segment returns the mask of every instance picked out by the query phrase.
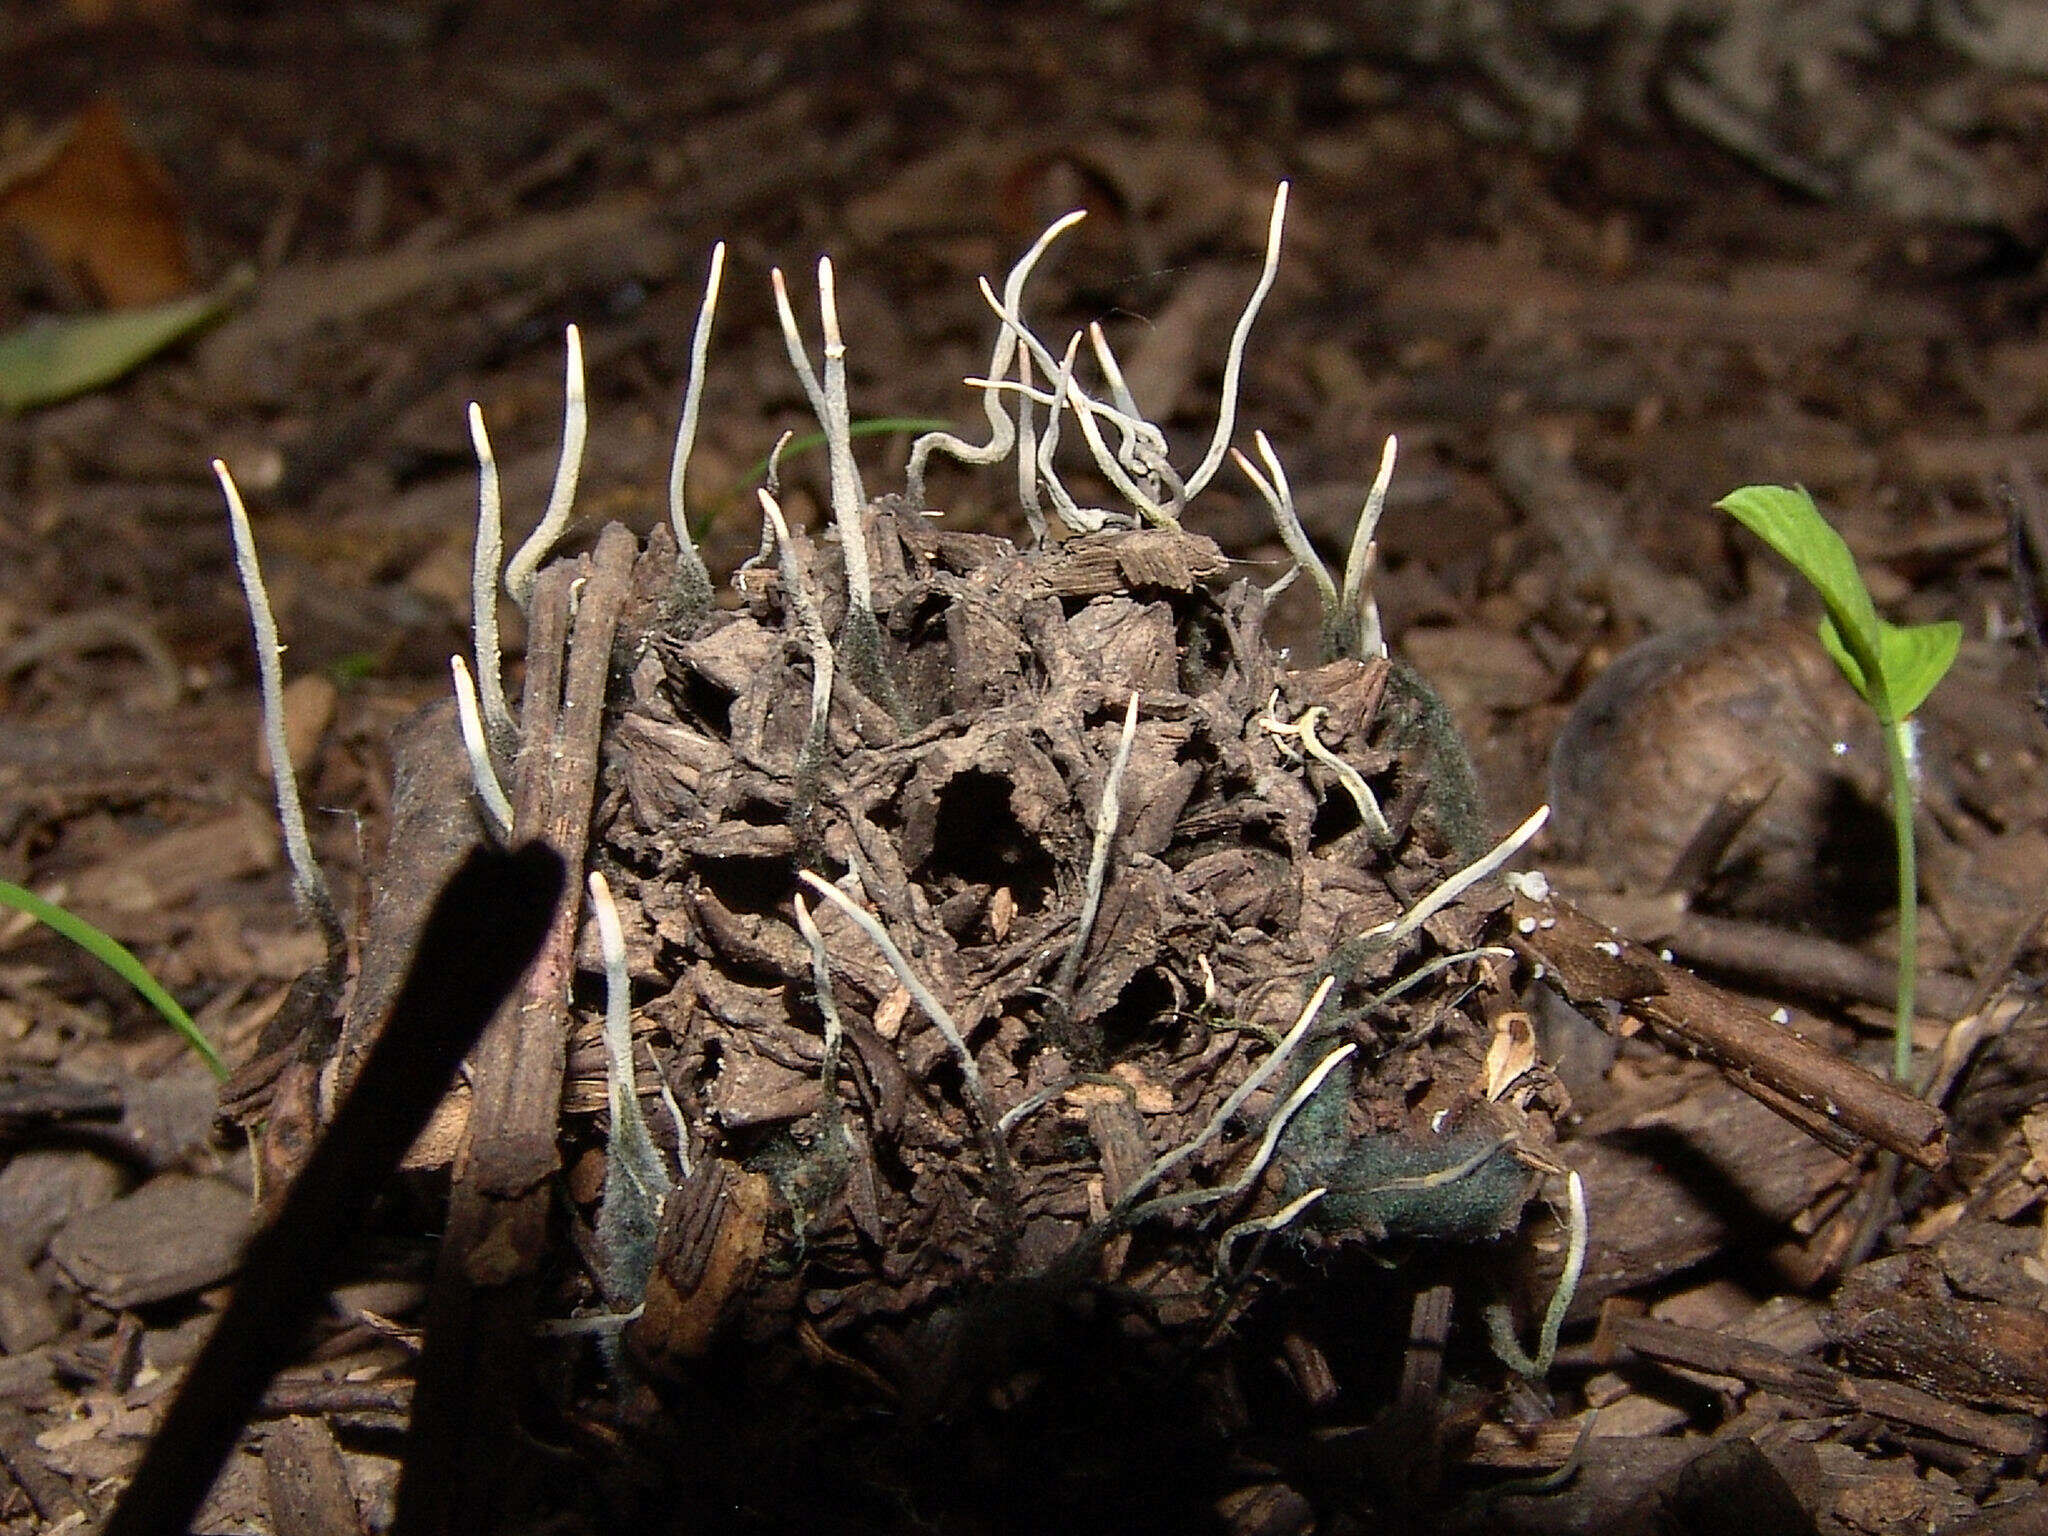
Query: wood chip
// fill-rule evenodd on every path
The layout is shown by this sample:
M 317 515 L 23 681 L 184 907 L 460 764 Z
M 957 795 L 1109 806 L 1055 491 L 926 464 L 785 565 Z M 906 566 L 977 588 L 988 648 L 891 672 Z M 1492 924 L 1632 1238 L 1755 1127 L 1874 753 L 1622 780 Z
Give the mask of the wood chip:
M 271 1429 L 264 1446 L 263 1465 L 275 1536 L 359 1536 L 363 1528 L 335 1437 L 323 1420 L 293 1415 L 282 1420 Z
M 99 1304 L 113 1310 L 124 1310 L 197 1292 L 234 1274 L 252 1226 L 253 1207 L 248 1194 L 221 1180 L 166 1173 L 130 1195 L 74 1217 L 51 1239 L 50 1254 L 68 1275 Z

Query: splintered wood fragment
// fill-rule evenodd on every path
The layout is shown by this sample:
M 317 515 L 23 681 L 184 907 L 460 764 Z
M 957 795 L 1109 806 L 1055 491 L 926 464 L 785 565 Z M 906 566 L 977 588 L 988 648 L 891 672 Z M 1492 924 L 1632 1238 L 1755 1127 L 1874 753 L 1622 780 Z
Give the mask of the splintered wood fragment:
M 1599 923 L 1560 897 L 1539 901 L 1518 895 L 1513 906 L 1514 943 L 1575 1004 L 1613 1003 L 1666 1038 L 1720 1067 L 1733 1083 L 1832 1146 L 1843 1147 L 1843 1133 L 1868 1140 L 1926 1169 L 1940 1169 L 1948 1158 L 1946 1122 L 1940 1111 L 1857 1065 L 1806 1040 L 1724 991 Z
M 396 1529 L 408 1536 L 491 1529 L 520 1492 L 515 1445 L 518 1406 L 527 1397 L 537 1269 L 547 1249 L 551 1177 L 558 1167 L 557 1134 L 567 1042 L 567 1008 L 580 903 L 571 889 L 523 985 L 494 1016 L 473 1059 L 474 1103 L 451 1189 L 449 1217 L 435 1279 Z M 558 562 L 540 574 L 533 597 L 514 809 L 514 836 L 539 839 L 555 850 L 573 873 L 584 869 L 613 639 L 631 581 L 636 546 L 630 532 L 612 524 L 585 560 Z
M 356 1418 L 405 1415 L 409 1412 L 415 1388 L 412 1380 L 399 1378 L 369 1381 L 333 1381 L 284 1376 L 275 1381 L 259 1403 L 258 1418 L 324 1415 L 348 1415 Z
M 322 1419 L 293 1416 L 280 1421 L 268 1434 L 262 1455 L 266 1490 L 275 1536 L 360 1536 L 363 1527 L 333 1433 Z
M 645 1293 L 643 1314 L 626 1328 L 625 1340 L 637 1359 L 660 1374 L 673 1377 L 709 1349 L 732 1310 L 741 1302 L 762 1257 L 774 1195 L 768 1178 L 717 1158 L 703 1161 L 669 1196 L 656 1237 L 656 1262 Z
M 1940 1536 L 2048 1536 L 2048 1491 L 2037 1492 L 1987 1507 L 1981 1514 L 1941 1529 Z
M 1582 1418 L 1552 1419 L 1526 1427 L 1491 1421 L 1480 1423 L 1461 1464 L 1465 1467 L 1499 1472 L 1536 1473 L 1554 1471 L 1568 1464 L 1586 1428 Z
M 2042 1427 L 2032 1420 L 1991 1415 L 1956 1405 L 1904 1384 L 1858 1377 L 1816 1360 L 1788 1354 L 1736 1336 L 1644 1318 L 1612 1317 L 1604 1325 L 1606 1341 L 1666 1364 L 1739 1379 L 1801 1397 L 1837 1409 L 1864 1412 L 2004 1456 L 2031 1455 L 2042 1443 Z
M 29 1415 L 10 1403 L 0 1403 L 0 1469 L 23 1493 L 46 1529 L 55 1529 L 70 1520 L 89 1525 L 98 1515 L 72 1488 L 68 1480 L 49 1466 L 41 1449 L 36 1445 L 37 1424 Z
M 457 1187 L 524 1205 L 558 1166 L 559 1099 L 566 1046 L 566 1013 L 580 903 L 567 901 L 516 1005 L 494 1019 L 477 1054 L 472 1127 Z M 613 638 L 632 572 L 634 539 L 622 526 L 610 525 L 600 539 L 577 598 L 559 704 L 550 696 L 539 712 L 553 717 L 548 733 L 523 724 L 514 835 L 538 837 L 556 850 L 573 873 L 584 868 Z M 472 1279 L 487 1284 L 496 1274 L 496 1261 L 473 1255 L 467 1266 Z M 532 1248 L 521 1247 L 526 1268 L 539 1260 L 546 1236 L 536 1229 Z M 553 679 L 529 676 L 528 693 Z
M 2048 1413 L 2048 1315 L 2036 1308 L 1954 1295 L 1932 1254 L 1916 1249 L 1865 1264 L 1846 1277 L 1822 1323 L 1829 1341 L 1841 1347 L 1852 1365 L 1909 1380 L 1930 1391 L 2035 1414 Z
M 1416 1410 L 1433 1407 L 1439 1401 L 1445 1354 L 1450 1336 L 1455 1292 L 1451 1285 L 1439 1284 L 1418 1292 L 1413 1301 L 1397 1400 L 1403 1409 Z
M 1043 566 L 1038 574 L 1053 593 L 1067 598 L 1085 598 L 1146 587 L 1189 592 L 1201 581 L 1221 573 L 1229 564 L 1218 546 L 1206 537 L 1172 529 L 1146 528 L 1113 533 L 1093 534 L 1067 541 Z

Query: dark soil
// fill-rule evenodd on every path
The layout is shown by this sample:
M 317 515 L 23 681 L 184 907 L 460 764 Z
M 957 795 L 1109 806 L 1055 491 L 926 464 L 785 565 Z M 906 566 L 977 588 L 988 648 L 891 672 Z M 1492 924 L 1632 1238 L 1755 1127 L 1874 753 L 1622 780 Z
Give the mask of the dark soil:
M 441 715 L 418 720 L 467 646 L 476 474 L 465 409 L 490 421 L 515 546 L 546 500 L 561 421 L 562 326 L 581 328 L 592 430 L 568 550 L 586 597 L 613 580 L 622 667 L 608 642 L 583 663 L 611 681 L 602 757 L 586 764 L 588 861 L 625 907 L 645 1103 L 665 1156 L 663 1080 L 717 1137 L 661 1248 L 666 1316 L 618 1333 L 532 1339 L 529 1324 L 605 1310 L 612 1272 L 596 1215 L 609 1123 L 598 948 L 571 928 L 552 972 L 573 1004 L 553 1079 L 525 1106 L 560 1165 L 537 1186 L 536 1278 L 500 1405 L 520 1437 L 492 1477 L 450 1486 L 456 1526 L 515 1503 L 507 1529 L 1108 1530 L 2035 1530 L 2048 1408 L 2048 1033 L 2037 1000 L 2048 836 L 2036 634 L 2048 540 L 2040 81 L 1988 52 L 1874 27 L 1867 47 L 1801 42 L 1837 90 L 1782 97 L 1746 154 L 1698 106 L 1711 27 L 1595 32 L 1518 15 L 1441 47 L 1337 6 L 18 5 L 0 11 L 0 325 L 88 310 L 115 285 L 91 258 L 56 251 L 4 201 L 40 137 L 110 99 L 155 172 L 178 260 L 203 288 L 246 265 L 255 288 L 219 326 L 105 391 L 0 422 L 0 875 L 62 902 L 134 949 L 236 1066 L 234 1121 L 202 1066 L 141 1001 L 72 947 L 0 908 L 0 1532 L 98 1528 L 219 1313 L 255 1211 L 272 1211 L 404 974 L 404 943 L 442 879 L 477 833 Z M 1262 502 L 1233 468 L 1187 519 L 1221 551 L 1196 580 L 1031 589 L 1019 575 L 989 633 L 1029 635 L 1028 593 L 1052 602 L 1072 752 L 1028 761 L 1026 736 L 973 736 L 941 765 L 878 745 L 793 816 L 810 667 L 776 573 L 733 571 L 757 551 L 760 463 L 783 430 L 815 427 L 775 326 L 767 268 L 837 270 L 856 418 L 942 417 L 976 437 L 992 321 L 974 279 L 999 276 L 1053 217 L 1086 210 L 1032 281 L 1040 334 L 1100 321 L 1180 460 L 1199 455 L 1276 183 L 1292 184 L 1285 258 L 1245 359 L 1239 445 L 1262 429 L 1285 461 L 1304 524 L 1340 565 L 1389 432 L 1401 440 L 1375 589 L 1395 657 L 1426 679 L 1476 769 L 1483 821 L 1469 829 L 1423 802 L 1432 774 L 1389 733 L 1383 667 L 1318 668 L 1315 592 L 1258 600 L 1252 628 L 1292 650 L 1211 676 L 1257 590 L 1288 564 Z M 1102 1226 L 1132 1168 L 1189 1139 L 1285 1027 L 1344 934 L 1396 911 L 1544 801 L 1555 816 L 1523 864 L 1620 934 L 1492 882 L 1428 932 L 1429 952 L 1514 944 L 1514 964 L 1347 1029 L 1374 1066 L 1350 1100 L 1351 1138 L 1506 1112 L 1489 1049 L 1539 1053 L 1514 1116 L 1537 1160 L 1582 1174 L 1592 1210 L 1586 1270 L 1549 1375 L 1526 1379 L 1487 1349 L 1487 1304 L 1505 1300 L 1527 1340 L 1562 1262 L 1562 1179 L 1519 1181 L 1471 1220 L 1403 1225 L 1372 1209 L 1260 1243 L 1234 1289 L 1213 1264 L 1221 1229 L 1302 1192 L 1285 1154 L 1234 1216 Z M 423 1337 L 449 1306 L 431 1245 L 498 1195 L 457 1158 L 467 1100 L 413 1149 L 313 1331 L 269 1393 L 200 1530 L 354 1532 L 388 1527 Z M 1814 638 L 1810 600 L 1711 504 L 1738 484 L 1809 486 L 1899 622 L 1954 618 L 1966 633 L 1924 714 L 1920 1045 L 1947 1139 L 1867 1096 L 1890 1058 L 1892 880 L 1882 753 Z M 998 1094 L 1050 1089 L 1004 1187 L 955 1062 L 862 939 L 821 910 L 847 1014 L 849 1125 L 877 1178 L 807 1165 L 825 1026 L 795 936 L 796 863 L 850 868 L 849 847 L 902 854 L 906 877 L 865 887 L 944 974 Z M 889 729 L 1001 707 L 945 605 L 1019 558 L 1011 468 L 934 467 L 929 502 L 875 536 L 892 551 L 891 664 L 920 689 Z M 294 905 L 263 767 L 248 622 L 209 468 L 232 465 L 256 516 L 320 859 L 359 941 L 345 999 L 286 996 L 326 953 Z M 690 494 L 720 614 L 691 630 L 648 598 L 666 534 L 669 451 L 712 242 L 729 243 Z M 1025 952 L 1066 932 L 1134 666 L 1161 668 L 1138 736 L 1127 808 L 1151 838 L 1108 903 L 1079 986 Z M 1333 740 L 1388 789 L 1405 842 L 1372 849 L 1336 784 L 1267 755 L 1235 764 L 1219 712 L 1329 708 Z M 831 594 L 824 454 L 798 444 L 781 504 Z M 1899 123 L 1940 125 L 1957 157 L 1944 193 L 1872 170 Z M 1301 824 L 1251 856 L 1218 830 L 1284 765 Z M 1373 873 L 1308 919 L 1271 895 L 1310 856 Z M 81 192 L 101 245 L 139 250 L 145 216 Z M 894 492 L 912 432 L 859 440 L 866 483 Z M 716 794 L 660 753 L 716 738 Z M 1197 1166 L 1208 1185 L 1239 1168 L 1257 1117 Z M 813 1229 L 790 1224 L 791 1191 L 822 1179 Z M 1525 82 L 1578 82 L 1564 119 Z

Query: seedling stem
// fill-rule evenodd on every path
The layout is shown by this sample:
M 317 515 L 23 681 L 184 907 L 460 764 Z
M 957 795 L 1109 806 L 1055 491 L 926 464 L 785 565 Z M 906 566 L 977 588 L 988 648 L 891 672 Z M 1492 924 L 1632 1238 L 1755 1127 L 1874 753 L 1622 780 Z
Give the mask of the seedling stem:
M 1914 824 L 1915 754 L 1911 717 L 1953 663 L 1960 643 L 1960 626 L 1952 621 L 1901 627 L 1881 619 L 1844 540 L 1821 516 L 1804 488 L 1751 486 L 1737 490 L 1716 503 L 1784 557 L 1818 592 L 1826 609 L 1819 631 L 1824 648 L 1877 717 L 1884 739 L 1891 784 L 1898 884 L 1898 974 L 1896 994 L 1893 1076 L 1899 1083 L 1909 1083 L 1917 971 L 1917 869 Z
M 1898 885 L 1898 964 L 1896 985 L 1893 1078 L 1902 1084 L 1910 1081 L 1912 1040 L 1917 984 L 1917 864 L 1914 822 L 1914 791 L 1918 771 L 1911 719 L 1898 719 L 1883 728 L 1891 787 Z

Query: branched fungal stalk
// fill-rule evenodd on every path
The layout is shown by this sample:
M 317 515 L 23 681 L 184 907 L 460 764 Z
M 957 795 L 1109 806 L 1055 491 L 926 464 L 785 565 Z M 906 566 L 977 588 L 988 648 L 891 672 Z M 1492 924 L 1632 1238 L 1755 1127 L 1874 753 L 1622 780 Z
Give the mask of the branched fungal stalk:
M 837 1075 L 843 1040 L 843 1023 L 832 992 L 829 959 L 822 936 L 801 894 L 793 898 L 796 924 L 810 951 L 815 999 L 824 1024 L 824 1049 L 821 1067 L 822 1099 L 821 1110 L 828 1132 L 836 1138 L 845 1138 L 837 1092 Z
M 498 585 L 503 557 L 502 496 L 499 471 L 480 405 L 472 401 L 468 407 L 468 422 L 479 469 L 479 512 L 473 551 L 471 594 L 476 673 L 480 686 L 480 704 L 484 732 L 491 750 L 509 759 L 516 753 L 519 733 L 504 691 L 498 613 Z
M 1349 653 L 1362 660 L 1386 654 L 1379 610 L 1371 592 L 1370 577 L 1377 553 L 1376 530 L 1383 512 L 1399 448 L 1396 437 L 1391 434 L 1385 440 L 1380 465 L 1354 529 L 1353 541 L 1346 563 L 1341 611 L 1346 622 L 1346 638 L 1354 647 Z
M 1052 409 L 1056 423 L 1058 410 L 1071 405 L 1081 422 L 1084 438 L 1098 469 L 1143 518 L 1164 525 L 1175 525 L 1175 513 L 1186 496 L 1177 478 L 1166 466 L 1164 437 L 1155 426 L 1089 396 L 1074 377 L 1072 360 L 1078 349 L 1079 334 L 1069 343 L 1067 363 L 1061 364 L 983 279 L 979 286 L 985 301 L 1047 373 L 1059 381 L 1049 396 L 1030 391 L 1030 398 Z M 1093 419 L 1097 415 L 1109 420 L 1125 434 L 1139 472 L 1161 484 L 1171 486 L 1175 494 L 1172 510 L 1138 485 L 1131 471 L 1110 451 Z M 1000 379 L 968 379 L 970 387 L 1027 390 L 1028 386 Z M 1041 469 L 1048 465 L 1051 450 L 1040 444 Z
M 1487 1307 L 1486 1314 L 1492 1346 L 1502 1362 L 1522 1375 L 1538 1379 L 1546 1374 L 1555 1358 L 1558 1338 L 1582 1274 L 1588 1244 L 1589 1226 L 1584 1184 L 1579 1171 L 1573 1169 L 1567 1174 L 1568 1244 L 1565 1264 L 1542 1319 L 1535 1355 L 1524 1353 L 1514 1335 L 1511 1313 L 1503 1303 Z
M 1245 347 L 1256 317 L 1275 280 L 1280 257 L 1289 184 L 1283 180 L 1277 188 L 1269 221 L 1268 238 L 1260 277 L 1233 332 L 1226 359 L 1218 418 L 1209 448 L 1195 470 L 1186 477 L 1186 495 L 1190 500 L 1206 487 L 1220 465 L 1233 435 Z
M 297 901 L 318 925 L 332 954 L 344 947 L 347 938 L 330 888 L 311 848 L 296 776 L 285 734 L 281 643 L 259 564 L 251 526 L 241 495 L 224 460 L 211 461 L 228 506 L 236 566 L 250 613 L 256 646 L 262 719 L 280 822 Z
M 1305 754 L 1327 767 L 1336 775 L 1353 802 L 1370 837 L 1376 845 L 1385 846 L 1393 840 L 1392 830 L 1371 789 L 1357 769 L 1337 756 L 1317 735 L 1316 724 L 1328 711 L 1319 705 L 1309 708 L 1292 724 L 1282 722 L 1270 713 L 1257 723 L 1270 734 L 1299 741 Z
M 1103 474 L 1144 520 L 1163 526 L 1177 526 L 1180 510 L 1209 483 L 1228 449 L 1235 424 L 1244 353 L 1250 331 L 1276 277 L 1284 229 L 1288 184 L 1283 181 L 1276 190 L 1260 276 L 1234 329 L 1226 359 L 1218 417 L 1208 449 L 1194 471 L 1183 479 L 1170 465 L 1163 431 L 1143 417 L 1100 326 L 1090 328 L 1096 355 L 1114 405 L 1093 399 L 1073 379 L 1071 364 L 1062 369 L 1021 317 L 1022 285 L 1029 266 L 1022 262 L 1000 298 L 985 278 L 978 286 L 1005 328 L 987 377 L 967 382 L 983 391 L 992 424 L 1000 413 L 1004 418 L 985 454 L 1014 430 L 996 397 L 1005 388 L 1020 387 L 1029 399 L 1049 405 L 1055 415 L 1039 451 L 1040 474 L 1049 484 L 1056 483 L 1049 464 L 1059 410 L 1070 405 L 1076 413 L 1091 454 Z M 1023 370 L 1016 387 L 1006 380 L 1009 335 L 1058 383 L 1049 397 L 1036 394 Z M 1104 440 L 1096 418 L 1106 419 L 1119 428 L 1122 444 L 1113 453 Z M 921 496 L 923 457 L 914 458 L 912 493 Z M 1048 230 L 1032 254 L 1073 221 L 1071 215 Z
M 1137 1207 L 1129 1216 L 1133 1225 L 1155 1215 L 1231 1200 L 1247 1191 L 1263 1173 L 1290 1121 L 1317 1091 L 1335 1068 L 1355 1053 L 1356 1043 L 1347 1043 L 1329 1052 L 1271 1113 L 1255 1155 L 1238 1176 L 1227 1185 L 1160 1197 Z
M 824 434 L 830 467 L 830 499 L 847 581 L 847 608 L 841 640 L 855 684 L 892 710 L 896 707 L 895 691 L 882 666 L 880 630 L 874 615 L 864 515 L 865 500 L 853 454 L 845 365 L 845 347 L 840 330 L 832 265 L 829 258 L 821 258 L 817 267 L 825 365 L 822 385 L 807 355 L 780 269 L 771 269 L 771 280 L 786 349 Z
M 492 762 L 475 686 L 463 657 L 458 653 L 450 657 L 458 720 L 472 774 L 473 785 L 493 833 L 501 843 L 509 842 L 514 826 L 514 809 L 499 780 Z
M 1119 820 L 1121 786 L 1134 741 L 1139 709 L 1139 693 L 1134 690 L 1130 697 L 1117 751 L 1105 780 L 1099 805 L 1082 903 L 1075 934 L 1056 975 L 1054 991 L 1063 1006 L 1071 1005 L 1074 987 L 1100 906 L 1108 859 Z
M 1262 474 L 1240 450 L 1231 447 L 1229 454 L 1266 503 L 1282 542 L 1298 569 L 1307 572 L 1317 588 L 1323 612 L 1326 647 L 1334 636 L 1343 604 L 1336 583 L 1299 522 L 1286 474 L 1263 430 L 1254 432 L 1254 441 L 1271 474 Z
M 616 905 L 602 872 L 593 871 L 588 878 L 591 909 L 598 927 L 606 979 L 606 1005 L 603 1032 L 607 1061 L 607 1105 L 610 1122 L 598 1224 L 604 1259 L 603 1290 L 614 1308 L 641 1302 L 655 1257 L 655 1242 L 662 1206 L 672 1185 L 668 1169 L 648 1129 L 639 1105 L 630 1018 L 630 993 L 626 949 Z
M 1146 521 L 1162 527 L 1178 527 L 1178 520 L 1174 513 L 1143 489 L 1109 448 L 1096 423 L 1096 415 L 1110 415 L 1109 409 L 1087 396 L 1069 375 L 1068 393 L 1084 438 L 1099 469 L 1118 491 Z
M 1484 856 L 1444 880 L 1399 919 L 1367 931 L 1363 937 L 1388 945 L 1400 942 L 1421 927 L 1424 922 L 1474 885 L 1499 869 L 1528 843 L 1547 820 L 1550 808 L 1547 804 L 1542 806 Z
M 1065 355 L 1055 366 L 1052 394 L 1046 399 L 1050 406 L 1047 426 L 1038 446 L 1037 472 L 1053 502 L 1055 512 L 1065 527 L 1076 532 L 1097 532 L 1105 526 L 1105 515 L 1098 510 L 1082 508 L 1064 485 L 1058 474 L 1055 459 L 1061 431 L 1061 412 L 1071 380 L 1081 338 L 1078 333 L 1070 339 Z
M 880 923 L 843 891 L 814 872 L 803 869 L 799 877 L 839 909 L 874 943 L 911 997 L 941 1033 L 961 1069 L 964 1091 L 980 1138 L 990 1161 L 992 1174 L 1008 1189 L 1015 1188 L 1015 1167 L 997 1129 L 998 1119 L 976 1060 L 951 1015 L 916 972 Z
M 797 762 L 798 805 L 807 807 L 815 791 L 815 778 L 826 756 L 829 715 L 836 656 L 796 551 L 780 506 L 766 489 L 756 491 L 768 528 L 772 529 L 785 595 L 797 619 L 799 629 L 811 654 L 813 669 L 811 711 L 805 743 Z
M 1317 1186 L 1305 1192 L 1270 1215 L 1240 1222 L 1227 1229 L 1219 1239 L 1214 1267 L 1215 1276 L 1221 1281 L 1232 1284 L 1238 1277 L 1230 1273 L 1229 1259 L 1237 1243 L 1244 1237 L 1254 1235 L 1269 1235 L 1285 1228 L 1328 1193 L 1327 1186 Z
M 976 446 L 946 432 L 929 433 L 913 442 L 906 472 L 906 497 L 914 507 L 924 507 L 927 463 L 933 452 L 943 452 L 960 462 L 978 466 L 996 465 L 1009 455 L 1016 440 L 1017 428 L 1006 411 L 995 382 L 1005 378 L 1017 347 L 1015 334 L 1006 326 L 999 328 L 983 389 L 983 405 L 992 432 L 988 444 Z M 1085 211 L 1073 211 L 1051 224 L 1011 269 L 1004 286 L 1004 303 L 1012 310 L 1019 309 L 1024 285 L 1037 263 L 1056 238 L 1085 217 Z M 1026 494 L 1026 507 L 1035 507 L 1035 495 Z M 1028 371 L 1020 375 L 1028 385 Z M 1022 455 L 1029 458 L 1028 444 Z
M 1171 465 L 1164 430 L 1144 416 L 1127 383 L 1100 322 L 1091 322 L 1087 333 L 1099 367 L 1123 420 L 1118 421 L 1121 437 L 1117 455 L 1118 462 L 1133 476 L 1142 476 L 1163 498 L 1163 505 L 1169 515 L 1176 517 L 1187 500 L 1185 485 Z
M 1264 596 L 1269 603 L 1294 585 L 1302 575 L 1302 567 L 1298 564 L 1291 564 L 1281 575 L 1262 589 Z
M 845 373 L 845 348 L 839 325 L 833 271 L 829 258 L 820 258 L 818 269 L 821 321 L 824 332 L 825 375 L 822 384 L 808 356 L 780 268 L 771 270 L 771 281 L 786 349 L 825 437 L 829 464 L 830 500 L 835 523 L 841 538 L 849 588 L 849 615 L 855 610 L 872 615 L 872 598 L 865 537 L 859 517 L 865 502 L 853 457 Z
M 559 541 L 571 518 L 587 435 L 588 418 L 582 347 L 579 328 L 572 323 L 566 330 L 565 401 L 563 436 L 558 464 L 547 507 L 541 521 L 508 562 L 504 577 L 506 589 L 524 613 L 530 608 L 532 592 L 539 569 Z
M 693 333 L 683 402 L 671 465 L 669 484 L 669 517 L 678 550 L 677 585 L 683 616 L 690 617 L 707 611 L 713 601 L 712 583 L 689 527 L 685 498 L 687 465 L 694 446 L 712 323 L 717 309 L 726 252 L 725 242 L 719 241 L 712 250 L 705 291 Z
M 1122 1194 L 1102 1225 L 1116 1227 L 1127 1225 L 1146 1193 L 1177 1167 L 1219 1136 L 1244 1102 L 1268 1082 L 1305 1037 L 1334 986 L 1336 978 L 1326 977 L 1318 984 L 1295 1023 L 1267 1058 L 1238 1085 L 1194 1138 L 1155 1160 Z
M 1136 467 L 1131 454 L 1137 436 L 1135 424 L 1144 419 L 1113 352 L 1103 327 L 1099 321 L 1090 321 L 1086 335 L 1116 407 L 1134 424 L 1126 428 L 1120 455 L 1128 467 Z
M 1326 654 L 1364 660 L 1386 654 L 1378 608 L 1370 592 L 1370 574 L 1378 550 L 1374 539 L 1394 467 L 1397 446 L 1395 437 L 1387 437 L 1377 475 L 1355 526 L 1341 591 L 1299 521 L 1285 472 L 1264 431 L 1256 431 L 1253 440 L 1269 472 L 1262 474 L 1242 452 L 1232 447 L 1229 454 L 1265 500 L 1277 531 L 1297 570 L 1308 572 L 1317 589 L 1323 619 L 1322 638 Z

